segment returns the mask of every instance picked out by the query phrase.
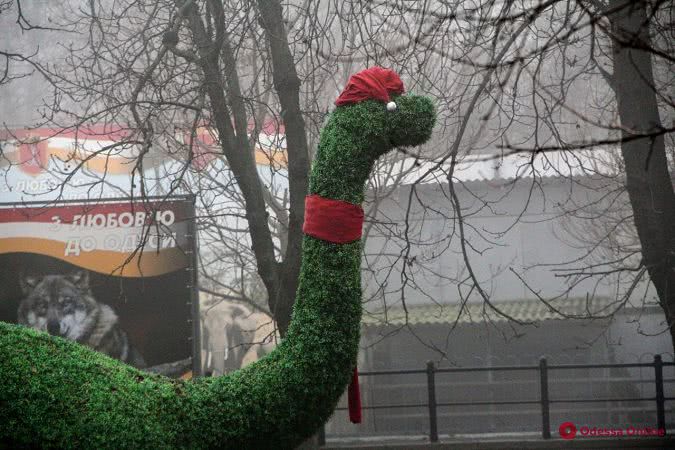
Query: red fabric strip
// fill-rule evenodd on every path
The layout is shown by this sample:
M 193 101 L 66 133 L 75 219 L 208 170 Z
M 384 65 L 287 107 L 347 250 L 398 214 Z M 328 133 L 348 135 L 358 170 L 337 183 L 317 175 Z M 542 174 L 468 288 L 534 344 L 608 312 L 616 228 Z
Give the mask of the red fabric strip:
M 315 238 L 334 243 L 343 244 L 356 241 L 361 238 L 364 215 L 361 206 L 338 200 L 328 199 L 315 194 L 306 197 L 305 204 L 305 218 L 303 228 L 304 233 Z
M 361 423 L 362 419 L 362 415 L 360 391 L 358 376 L 358 371 L 355 366 L 353 373 L 351 382 L 348 388 L 348 403 L 349 417 L 351 422 L 355 424 Z

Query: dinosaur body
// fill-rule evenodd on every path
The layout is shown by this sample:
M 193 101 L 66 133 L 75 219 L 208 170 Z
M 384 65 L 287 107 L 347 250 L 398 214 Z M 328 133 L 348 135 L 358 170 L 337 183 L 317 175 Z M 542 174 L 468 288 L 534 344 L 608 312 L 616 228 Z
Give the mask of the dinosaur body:
M 361 241 L 335 245 L 306 235 L 303 242 L 303 261 L 292 320 L 286 337 L 276 349 L 264 358 L 228 376 L 199 379 L 187 382 L 144 373 L 74 343 L 15 325 L 0 324 L 0 442 L 23 446 L 106 448 L 229 448 L 236 449 L 293 448 L 317 431 L 329 418 L 349 381 L 357 359 L 361 313 L 360 261 Z M 370 100 L 336 108 L 322 132 L 319 147 L 310 178 L 310 194 L 357 204 L 363 201 L 365 184 L 375 159 L 396 146 L 418 145 L 428 139 L 435 119 L 434 108 L 428 99 L 415 96 L 394 97 L 399 109 L 390 112 L 382 102 Z

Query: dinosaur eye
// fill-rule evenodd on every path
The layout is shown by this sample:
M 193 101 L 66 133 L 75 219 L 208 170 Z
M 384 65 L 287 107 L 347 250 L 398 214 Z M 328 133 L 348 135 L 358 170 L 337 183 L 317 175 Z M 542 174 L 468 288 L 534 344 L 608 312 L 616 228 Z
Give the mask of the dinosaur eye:
M 397 109 L 397 105 L 395 102 L 391 101 L 387 103 L 386 107 L 388 111 L 394 111 Z

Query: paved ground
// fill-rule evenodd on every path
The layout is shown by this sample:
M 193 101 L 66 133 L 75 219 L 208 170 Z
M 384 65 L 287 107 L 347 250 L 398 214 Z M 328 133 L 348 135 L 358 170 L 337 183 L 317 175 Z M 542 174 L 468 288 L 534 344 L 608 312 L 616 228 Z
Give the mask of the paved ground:
M 620 449 L 675 449 L 675 437 L 665 438 L 578 438 L 571 440 L 553 439 L 549 440 L 535 439 L 472 439 L 447 439 L 433 444 L 423 441 L 410 439 L 404 442 L 399 441 L 395 442 L 383 440 L 366 442 L 362 441 L 356 442 L 328 442 L 322 449 L 328 449 L 343 450 L 347 449 L 362 450 L 381 450 L 385 449 L 404 450 L 514 450 L 537 449 Z

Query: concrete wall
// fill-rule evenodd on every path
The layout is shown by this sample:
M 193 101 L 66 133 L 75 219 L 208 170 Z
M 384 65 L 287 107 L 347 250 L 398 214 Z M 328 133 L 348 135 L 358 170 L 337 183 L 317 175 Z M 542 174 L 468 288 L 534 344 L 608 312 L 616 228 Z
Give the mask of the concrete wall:
M 493 301 L 507 301 L 515 299 L 535 299 L 536 295 L 513 273 L 512 269 L 522 276 L 531 287 L 547 299 L 566 292 L 572 297 L 584 297 L 588 294 L 614 299 L 626 286 L 616 284 L 616 277 L 607 277 L 600 281 L 596 278 L 577 283 L 570 289 L 570 280 L 559 276 L 561 268 L 580 267 L 598 260 L 583 257 L 590 249 L 589 242 L 580 242 L 579 237 L 589 225 L 587 221 L 573 218 L 568 212 L 581 206 L 610 201 L 603 190 L 616 185 L 615 181 L 585 179 L 574 183 L 564 178 L 550 178 L 535 180 L 528 178 L 514 182 L 506 180 L 487 180 L 455 185 L 465 221 L 464 231 L 470 262 L 481 285 Z M 405 270 L 410 278 L 403 292 L 400 273 L 404 268 L 406 217 L 411 188 L 407 185 L 397 189 L 381 202 L 366 242 L 364 266 L 370 270 L 364 276 L 366 296 L 373 308 L 381 307 L 384 300 L 388 306 L 400 304 L 403 294 L 408 305 L 427 303 L 432 299 L 440 303 L 452 303 L 459 301 L 458 284 L 469 275 L 461 251 L 459 223 L 451 202 L 447 184 L 428 184 L 416 186 L 408 216 L 409 261 L 414 258 Z M 647 289 L 647 299 L 654 300 L 654 293 L 643 283 L 636 291 L 639 296 Z M 624 196 L 613 202 L 615 208 L 630 208 Z M 482 299 L 475 289 L 468 297 L 476 302 Z M 459 287 L 468 294 L 468 282 Z M 377 289 L 386 283 L 384 293 Z

